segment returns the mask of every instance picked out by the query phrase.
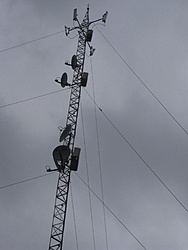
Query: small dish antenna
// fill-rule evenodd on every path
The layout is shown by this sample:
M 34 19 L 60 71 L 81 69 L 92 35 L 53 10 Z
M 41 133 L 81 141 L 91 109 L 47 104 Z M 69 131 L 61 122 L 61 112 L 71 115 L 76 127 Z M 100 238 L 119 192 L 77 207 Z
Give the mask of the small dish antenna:
M 66 60 L 65 65 L 71 66 L 73 70 L 75 70 L 77 66 L 78 68 L 79 66 L 77 63 L 77 59 L 76 55 L 73 55 L 71 61 L 71 62 L 70 64 L 68 60 L 67 62 Z
M 60 83 L 63 89 L 65 86 L 70 86 L 72 85 L 67 82 L 67 77 L 68 79 L 67 73 L 63 73 L 62 78 L 61 76 L 61 80 L 58 76 L 55 80 L 55 82 L 59 83 L 59 85 Z
M 78 67 L 77 63 L 77 59 L 76 55 L 74 55 L 72 56 L 71 65 L 73 70 L 77 69 L 75 68 Z
M 64 73 L 63 74 L 61 78 L 61 85 L 64 89 L 65 86 L 70 86 L 72 85 L 67 82 L 68 77 L 66 72 Z
M 61 142 L 66 139 L 66 137 L 70 134 L 71 128 L 71 124 L 68 124 L 65 128 L 61 134 L 60 139 L 59 137 L 59 142 Z

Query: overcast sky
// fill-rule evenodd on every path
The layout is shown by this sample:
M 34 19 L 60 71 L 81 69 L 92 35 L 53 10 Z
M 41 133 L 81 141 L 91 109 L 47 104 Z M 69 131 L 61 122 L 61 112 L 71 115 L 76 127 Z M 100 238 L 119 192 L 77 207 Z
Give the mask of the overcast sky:
M 106 25 L 93 27 L 94 33 L 91 45 L 96 49 L 91 61 L 87 55 L 84 70 L 90 73 L 86 90 L 93 97 L 93 82 L 94 84 L 96 103 L 104 112 L 97 111 L 99 141 L 105 204 L 119 219 L 138 240 L 138 242 L 107 209 L 105 209 L 109 250 L 143 249 L 142 245 L 149 250 L 188 250 L 188 221 L 187 217 L 188 201 L 188 142 L 187 138 L 188 124 L 188 100 L 187 96 L 188 90 L 188 2 L 184 0 L 151 1 L 147 0 L 114 0 L 101 1 L 90 1 L 90 20 L 98 19 L 108 10 L 109 14 Z M 70 94 L 68 90 L 6 107 L 2 106 L 62 89 L 53 81 L 65 71 L 71 83 L 73 71 L 63 63 L 76 53 L 77 39 L 69 39 L 63 32 L 53 36 L 9 50 L 5 49 L 64 30 L 64 26 L 73 27 L 72 14 L 74 8 L 78 8 L 78 17 L 81 22 L 87 9 L 88 1 L 38 0 L 22 0 L 16 1 L 0 0 L 0 82 L 1 86 L 0 99 L 0 187 L 45 174 L 45 165 L 53 166 L 52 151 L 59 143 L 59 133 L 58 126 L 65 126 Z M 5 250 L 47 250 L 49 244 L 58 172 L 45 177 L 5 188 L 0 188 L 0 249 Z M 87 183 L 86 164 L 87 159 L 90 183 L 90 188 L 101 198 L 101 186 L 94 103 L 83 89 L 81 98 L 86 146 L 86 155 L 85 153 L 81 114 L 79 114 L 75 146 L 82 148 L 77 174 Z M 73 211 L 74 207 L 79 249 L 85 250 L 94 249 L 88 188 L 73 171 L 71 181 L 73 197 L 73 205 L 69 194 L 68 208 L 64 238 L 64 250 L 77 249 L 74 225 Z M 102 203 L 91 193 L 92 213 L 94 221 L 94 235 L 97 250 L 106 250 L 103 211 Z M 146 88 L 143 82 L 179 123 L 178 125 Z M 150 170 L 149 166 L 183 205 L 179 203 Z M 138 77 L 128 68 L 122 58 L 128 63 Z M 109 119 L 124 137 L 120 135 L 110 123 Z M 77 32 L 72 32 L 69 37 L 74 37 Z M 130 143 L 137 153 L 127 144 Z

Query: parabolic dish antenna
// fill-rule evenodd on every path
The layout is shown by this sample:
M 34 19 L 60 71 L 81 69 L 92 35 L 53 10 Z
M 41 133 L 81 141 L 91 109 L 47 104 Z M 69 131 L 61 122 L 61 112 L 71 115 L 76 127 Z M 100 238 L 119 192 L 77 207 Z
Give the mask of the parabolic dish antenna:
M 78 67 L 77 63 L 77 59 L 76 55 L 74 55 L 72 56 L 71 65 L 73 70 L 75 70 L 76 67 Z
M 68 85 L 67 82 L 67 77 L 68 79 L 67 74 L 68 73 L 63 73 L 62 77 L 61 78 L 61 86 L 64 87 Z
M 70 154 L 70 150 L 68 146 L 60 145 L 61 146 L 57 146 L 53 151 L 53 157 L 56 167 L 60 170 L 64 167 L 64 163 L 67 161 Z
M 70 134 L 71 128 L 71 124 L 68 124 L 62 133 L 59 139 L 59 142 L 62 142 L 65 138 L 66 140 L 66 137 Z

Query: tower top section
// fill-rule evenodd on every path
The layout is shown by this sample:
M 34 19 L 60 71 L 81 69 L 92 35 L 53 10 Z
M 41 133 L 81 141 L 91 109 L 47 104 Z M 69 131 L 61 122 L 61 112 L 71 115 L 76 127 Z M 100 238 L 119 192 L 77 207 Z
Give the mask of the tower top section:
M 79 22 L 77 8 L 74 9 L 73 14 L 73 21 L 78 23 L 73 27 L 72 28 L 65 26 L 65 32 L 66 36 L 69 36 L 70 32 L 74 30 L 78 30 L 78 33 L 82 33 L 84 35 L 86 43 L 87 43 L 90 49 L 90 56 L 92 56 L 95 50 L 90 44 L 92 38 L 93 30 L 88 28 L 90 27 L 89 26 L 94 23 L 101 21 L 105 24 L 107 19 L 108 13 L 108 11 L 105 12 L 102 16 L 102 17 L 93 21 L 89 21 L 89 5 L 88 3 L 87 10 L 87 11 L 84 18 L 82 23 Z M 84 22 L 87 26 L 87 33 L 84 33 L 84 29 L 83 24 Z

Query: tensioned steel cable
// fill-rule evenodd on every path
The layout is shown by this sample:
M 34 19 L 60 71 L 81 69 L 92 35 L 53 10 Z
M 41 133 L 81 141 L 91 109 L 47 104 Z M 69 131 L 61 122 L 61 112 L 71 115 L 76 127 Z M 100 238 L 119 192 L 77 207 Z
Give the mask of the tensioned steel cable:
M 120 54 L 115 48 L 104 35 L 98 28 L 97 26 L 96 28 L 105 40 L 115 52 L 120 58 L 129 69 L 141 83 L 149 92 L 161 106 L 176 123 L 186 134 L 187 136 L 188 134 L 188 132 L 186 130 L 178 121 L 172 114 L 156 96 L 144 82 L 132 68 Z
M 74 205 L 73 196 L 72 185 L 70 181 L 70 185 L 71 199 L 72 206 L 73 216 L 74 224 L 75 234 L 76 242 L 77 250 L 79 250 L 78 243 L 77 228 L 76 223 L 76 219 Z
M 95 193 L 83 179 L 75 172 L 76 176 L 81 180 L 94 195 L 105 207 L 115 218 L 128 232 L 139 244 L 143 249 L 147 250 L 147 249 L 141 242 L 128 228 L 118 217 L 108 206 L 104 203 L 103 202 L 99 196 Z
M 57 91 L 50 92 L 40 95 L 25 99 L 14 102 L 7 104 L 1 105 L 0 108 L 1 109 L 6 107 L 13 106 L 17 104 L 23 103 L 29 101 L 33 100 L 47 96 L 54 94 L 70 89 L 70 87 L 67 87 L 69 88 L 59 90 Z
M 65 30 L 62 30 L 57 32 L 44 36 L 42 36 L 42 37 L 31 40 L 17 45 L 15 45 L 11 47 L 0 50 L 0 53 L 2 53 L 13 49 L 27 45 L 31 43 L 32 43 L 48 38 L 59 34 L 65 32 Z
M 38 179 L 44 177 L 48 176 L 52 174 L 54 174 L 54 171 L 53 173 L 49 173 L 42 175 L 31 178 L 28 178 L 28 179 L 13 183 L 3 186 L 0 187 L 0 191 L 2 189 L 6 189 L 6 188 L 14 186 L 19 184 L 23 184 L 23 183 Z M 124 224 L 107 205 L 104 204 L 104 205 L 108 210 L 116 219 L 136 240 L 145 250 L 147 250 L 143 245 L 136 237 Z M 101 203 L 103 203 L 99 196 L 95 193 L 85 181 L 76 173 L 76 174 L 78 177 L 88 188 L 97 198 Z
M 101 34 L 108 43 L 122 60 L 137 78 L 143 85 L 152 95 L 166 111 L 185 133 L 188 135 L 188 133 L 177 120 L 167 109 L 153 93 L 141 79 L 136 73 L 129 65 L 119 53 L 112 45 L 108 40 L 97 27 L 96 27 Z M 13 47 L 2 50 L 0 52 L 4 52 L 11 49 L 22 46 L 29 43 L 35 42 L 39 40 L 44 39 L 51 36 L 56 35 L 64 31 L 60 31 L 49 35 L 45 36 L 31 41 L 14 46 Z M 49 93 L 43 95 L 30 98 L 12 103 L 1 106 L 0 107 L 1 108 L 2 108 L 18 104 L 19 103 L 28 101 L 45 96 L 47 95 L 56 93 L 61 91 L 63 90 L 58 90 L 60 91 L 57 91 Z M 188 210 L 173 193 L 166 185 L 155 173 L 149 166 L 147 163 L 145 163 L 146 167 L 148 165 L 148 167 L 153 173 L 157 178 L 164 186 L 173 196 L 186 211 L 188 212 Z M 131 147 L 143 162 L 145 162 L 144 160 L 138 153 L 130 144 L 129 146 Z M 125 139 L 118 129 L 115 127 L 113 123 L 112 124 L 119 134 Z M 102 109 L 95 103 L 98 107 L 101 112 L 102 112 Z M 126 142 L 129 144 L 128 141 Z
M 105 232 L 106 249 L 108 250 L 108 242 L 107 231 L 106 218 L 105 209 L 104 202 L 105 204 L 104 197 L 104 192 L 103 183 L 102 168 L 101 161 L 100 148 L 99 139 L 98 124 L 96 108 L 96 106 L 94 103 L 95 122 L 96 128 L 97 141 L 98 157 L 100 173 L 101 190 L 102 195 L 103 207 L 104 226 Z M 93 98 L 95 102 L 95 92 L 94 81 L 93 72 L 92 57 L 90 57 L 91 69 L 92 78 L 93 92 Z
M 157 178 L 163 185 L 173 196 L 184 209 L 188 212 L 188 210 L 180 201 L 167 186 L 158 176 L 145 161 L 138 153 L 134 148 L 121 133 L 117 128 L 110 120 L 102 110 L 93 99 L 85 89 L 84 89 L 88 95 L 93 101 L 98 108 L 109 121 L 111 124 L 117 131 L 120 135 L 128 144 L 139 157 L 145 164 L 153 173 Z M 22 100 L 12 103 L 7 104 L 0 106 L 0 109 L 6 107 L 14 105 L 25 102 L 39 98 L 53 94 L 63 91 L 68 89 L 69 88 L 61 90 L 60 90 L 44 94 L 43 95 L 37 96 L 23 100 Z
M 156 96 L 149 88 L 144 82 L 137 74 L 132 68 L 125 60 L 115 48 L 104 35 L 95 25 L 95 26 L 99 32 L 110 46 L 121 59 L 124 63 L 131 71 L 135 76 L 142 84 L 150 93 L 163 108 L 171 117 L 184 132 L 188 135 L 188 133 L 186 130 L 180 123 L 172 114 Z M 1 50 L 0 49 L 0 53 L 6 52 L 6 51 L 14 49 L 18 47 L 20 47 L 37 41 L 48 38 L 49 37 L 54 36 L 63 32 L 65 31 L 63 30 L 61 31 L 44 36 L 30 41 L 13 46 L 12 47 Z
M 20 181 L 13 183 L 2 186 L 0 186 L 0 190 L 3 189 L 14 186 L 20 184 L 34 180 L 44 177 L 45 177 L 49 175 L 53 173 L 46 173 L 48 174 L 39 175 L 41 176 L 34 177 Z
M 82 102 L 81 105 L 81 118 L 82 122 L 83 138 L 84 144 L 85 156 L 86 166 L 87 180 L 89 187 L 90 185 L 89 173 L 88 164 L 87 155 L 86 144 L 85 131 L 84 124 L 83 113 L 82 106 Z M 96 250 L 95 236 L 94 225 L 93 216 L 92 207 L 91 194 L 90 190 L 88 190 L 89 196 L 90 212 L 91 219 L 92 229 L 93 240 L 94 250 Z
M 155 172 L 144 159 L 138 152 L 129 142 L 116 126 L 114 124 L 103 111 L 94 100 L 90 94 L 84 89 L 87 94 L 90 98 L 95 104 L 97 106 L 99 110 L 112 126 L 119 134 L 123 139 L 135 153 L 142 161 L 144 164 L 154 175 L 159 181 L 166 189 L 175 199 L 182 207 L 187 213 L 188 211 L 188 210 L 178 198 L 164 182 Z

